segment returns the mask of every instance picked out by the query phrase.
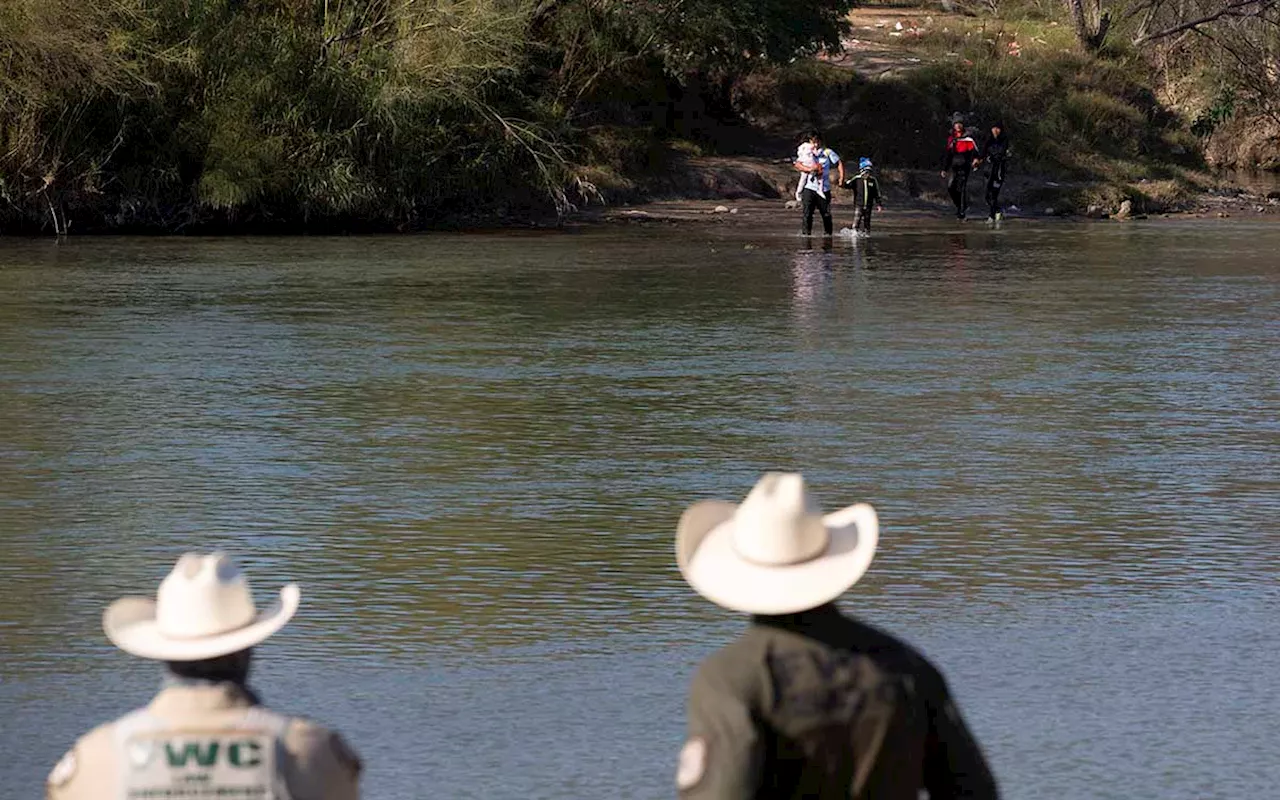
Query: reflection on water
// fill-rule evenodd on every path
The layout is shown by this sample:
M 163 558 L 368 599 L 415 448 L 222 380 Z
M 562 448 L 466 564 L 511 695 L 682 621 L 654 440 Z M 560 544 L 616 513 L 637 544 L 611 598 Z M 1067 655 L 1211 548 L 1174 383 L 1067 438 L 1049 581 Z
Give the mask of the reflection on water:
M 5 727 L 12 797 L 36 795 L 42 774 L 79 731 L 141 702 L 155 684 L 151 668 L 110 650 L 98 627 L 102 607 L 119 594 L 150 591 L 182 549 L 222 545 L 242 554 L 262 597 L 289 578 L 304 584 L 304 612 L 263 651 L 261 682 L 270 701 L 336 723 L 367 755 L 370 796 L 416 796 L 425 773 L 445 797 L 665 797 L 690 665 L 741 624 L 691 595 L 674 571 L 673 524 L 687 502 L 741 496 L 764 468 L 804 468 L 827 505 L 867 498 L 881 510 L 885 533 L 875 565 L 848 605 L 927 647 L 945 666 L 1012 797 L 1134 796 L 1136 785 L 1165 797 L 1262 795 L 1280 776 L 1260 749 L 1280 704 L 1270 696 L 1276 647 L 1280 314 L 1279 229 L 1189 224 L 909 229 L 882 224 L 870 240 L 805 241 L 770 229 L 614 230 L 545 235 L 318 240 L 76 240 L 67 245 L 6 242 L 0 249 L 0 623 L 0 713 L 33 724 Z

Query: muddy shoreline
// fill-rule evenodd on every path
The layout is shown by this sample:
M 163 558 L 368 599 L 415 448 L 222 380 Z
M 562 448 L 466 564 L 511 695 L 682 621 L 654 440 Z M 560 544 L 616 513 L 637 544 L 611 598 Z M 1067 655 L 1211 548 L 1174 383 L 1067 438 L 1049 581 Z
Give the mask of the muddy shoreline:
M 784 220 L 798 218 L 799 212 L 787 206 L 794 188 L 790 159 L 741 156 L 687 158 L 656 174 L 624 186 L 603 187 L 599 196 L 580 200 L 567 214 L 559 215 L 550 207 L 496 208 L 491 213 L 475 212 L 400 223 L 352 219 L 298 224 L 267 220 L 223 221 L 175 230 L 136 226 L 71 229 L 68 236 L 259 236 L 403 234 L 431 232 L 483 232 L 549 230 L 587 225 L 640 223 L 748 225 L 765 218 Z M 1046 176 L 1014 173 L 1009 178 L 1002 199 L 1009 220 L 1090 219 L 1116 221 L 1148 219 L 1280 219 L 1280 190 L 1265 190 L 1207 174 L 1196 176 L 1207 189 L 1166 201 L 1141 197 L 1142 182 L 1137 183 L 1129 214 L 1122 214 L 1119 202 L 1085 204 L 1078 198 L 1090 196 L 1102 186 L 1096 182 L 1054 180 Z M 938 173 L 926 170 L 885 169 L 879 172 L 886 211 L 876 217 L 882 220 L 953 221 L 953 210 Z M 970 226 L 984 224 L 987 210 L 982 196 L 984 179 L 980 171 L 970 181 Z M 837 229 L 852 224 L 851 196 L 839 188 L 832 197 Z M 54 238 L 53 226 L 31 226 L 14 230 L 0 230 L 0 238 Z
M 774 215 L 798 217 L 799 212 L 787 207 L 794 184 L 788 159 L 738 158 L 692 159 L 687 163 L 682 187 L 659 186 L 581 209 L 572 216 L 575 221 L 597 223 L 655 222 L 737 224 L 766 211 Z M 1280 192 L 1241 185 L 1227 177 L 1199 174 L 1196 181 L 1207 188 L 1166 201 L 1141 196 L 1146 183 L 1138 182 L 1126 215 L 1121 201 L 1084 203 L 1078 199 L 1099 191 L 1102 185 L 1096 182 L 1055 180 L 1044 175 L 1010 174 L 1002 199 L 1007 218 L 1024 220 L 1087 219 L 1116 221 L 1158 219 L 1280 218 Z M 886 169 L 879 173 L 886 209 L 880 219 L 952 221 L 954 211 L 938 173 L 930 171 Z M 982 196 L 985 178 L 979 170 L 970 181 L 970 215 L 966 225 L 983 224 L 988 211 Z M 849 192 L 837 188 L 832 200 L 837 229 L 853 219 Z

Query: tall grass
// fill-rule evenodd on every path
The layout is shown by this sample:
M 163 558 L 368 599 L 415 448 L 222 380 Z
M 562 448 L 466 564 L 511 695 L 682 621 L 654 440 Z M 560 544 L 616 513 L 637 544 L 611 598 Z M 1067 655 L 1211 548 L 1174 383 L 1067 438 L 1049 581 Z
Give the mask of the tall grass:
M 567 209 L 573 164 L 563 113 L 541 100 L 531 81 L 534 52 L 528 29 L 539 4 L 531 0 L 297 0 L 100 0 L 5 0 L 0 15 L 0 218 L 20 224 L 38 221 L 61 232 L 70 224 L 176 229 L 193 224 L 304 224 L 335 217 L 371 224 L 419 224 L 441 215 L 483 210 L 498 199 Z
M 653 132 L 670 125 L 672 103 L 690 80 L 725 81 L 748 70 L 836 45 L 851 0 L 818 0 L 798 6 L 773 0 L 92 0 L 5 0 L 0 5 L 0 225 L 174 229 L 217 225 L 314 226 L 330 220 L 383 227 L 426 224 L 443 216 L 487 212 L 504 203 L 563 212 L 593 191 L 577 164 L 592 152 L 589 130 L 598 125 L 638 125 Z
M 0 200 L 6 206 L 48 216 L 49 223 L 61 233 L 67 224 L 60 197 L 63 188 L 74 186 L 88 192 L 102 191 L 103 176 L 129 133 L 120 118 L 120 109 L 155 92 L 144 66 L 145 54 L 142 43 L 127 31 L 140 30 L 144 24 L 141 7 L 126 0 L 109 0 L 91 5 L 73 0 L 10 0 L 0 6 Z

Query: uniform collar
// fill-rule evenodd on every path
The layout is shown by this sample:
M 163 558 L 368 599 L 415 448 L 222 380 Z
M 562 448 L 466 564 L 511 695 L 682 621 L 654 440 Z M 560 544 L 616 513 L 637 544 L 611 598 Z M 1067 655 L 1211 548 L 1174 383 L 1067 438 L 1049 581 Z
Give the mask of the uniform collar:
M 779 615 L 753 615 L 752 622 L 756 625 L 786 630 L 808 635 L 817 630 L 824 630 L 845 621 L 844 617 L 833 603 L 827 603 L 815 608 L 791 614 Z
M 159 715 L 170 715 L 174 713 L 242 708 L 258 705 L 258 698 L 247 688 L 228 682 L 183 681 L 170 678 L 149 705 L 149 711 Z

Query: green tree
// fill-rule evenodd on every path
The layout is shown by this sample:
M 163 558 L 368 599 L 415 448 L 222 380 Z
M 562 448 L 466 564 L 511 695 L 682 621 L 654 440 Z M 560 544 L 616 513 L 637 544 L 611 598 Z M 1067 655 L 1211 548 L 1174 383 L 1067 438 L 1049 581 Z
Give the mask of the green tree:
M 655 103 L 671 100 L 664 87 L 709 81 L 721 87 L 747 71 L 838 46 L 850 1 L 828 0 L 799 4 L 775 0 L 172 0 L 5 0 L 0 12 L 0 195 L 3 219 L 43 219 L 62 231 L 70 219 L 171 229 L 210 221 L 294 224 L 338 217 L 380 224 L 416 224 L 438 213 L 509 200 L 568 208 L 578 154 L 594 109 L 609 107 L 641 85 L 654 84 Z

